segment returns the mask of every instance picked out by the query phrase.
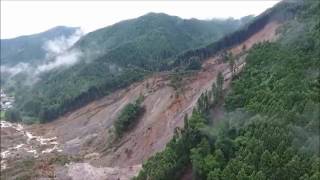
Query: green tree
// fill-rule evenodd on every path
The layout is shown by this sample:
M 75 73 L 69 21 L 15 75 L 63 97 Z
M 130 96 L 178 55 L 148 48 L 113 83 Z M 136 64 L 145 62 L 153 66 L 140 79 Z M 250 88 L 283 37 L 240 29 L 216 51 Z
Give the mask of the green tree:
M 116 120 L 114 124 L 115 130 L 117 137 L 121 137 L 124 132 L 132 127 L 132 126 L 136 121 L 141 113 L 142 113 L 144 109 L 142 108 L 140 104 L 142 103 L 143 99 L 141 96 L 134 102 L 136 103 L 130 103 L 125 106 L 120 113 L 119 117 Z
M 233 77 L 235 72 L 235 60 L 233 56 L 231 55 L 229 59 L 229 66 L 231 74 L 231 77 Z
M 188 64 L 187 70 L 197 70 L 201 69 L 201 65 L 200 58 L 198 57 L 191 57 L 189 61 L 190 61 L 189 66 Z
M 215 81 L 212 85 L 211 91 L 213 100 L 212 99 L 214 105 L 215 104 L 217 103 L 218 95 L 218 91 Z
M 217 86 L 218 95 L 217 96 L 219 99 L 222 98 L 223 94 L 223 87 L 224 81 L 224 77 L 221 71 L 220 73 L 219 71 L 216 82 Z
M 293 157 L 292 160 L 287 163 L 284 167 L 286 175 L 287 178 L 298 179 L 299 179 L 300 176 L 303 175 L 301 169 L 302 169 L 301 166 L 300 158 L 297 155 Z
M 197 176 L 202 177 L 202 178 L 205 177 L 207 168 L 206 166 L 205 158 L 210 151 L 210 149 L 208 141 L 206 139 L 202 139 L 200 143 L 198 144 L 196 148 L 191 149 L 191 156 L 190 156 L 193 167 L 193 171 L 195 172 Z
M 258 172 L 254 174 L 253 178 L 250 179 L 254 180 L 266 180 L 267 179 L 265 175 L 262 171 L 258 171 Z
M 264 171 L 263 172 L 268 176 L 271 176 L 272 174 L 271 168 L 272 166 L 271 158 L 271 154 L 267 149 L 262 155 L 260 161 L 260 169 Z
M 6 121 L 13 122 L 18 122 L 22 120 L 21 117 L 20 112 L 15 109 L 8 109 L 5 113 L 5 117 L 4 117 Z
M 245 174 L 247 173 L 245 172 L 244 168 L 242 168 L 239 172 L 237 176 L 237 180 L 249 180 L 249 176 Z
M 221 168 L 225 166 L 226 160 L 223 153 L 220 149 L 217 149 L 217 151 L 216 149 L 214 153 L 216 161 L 219 163 L 220 167 Z
M 214 169 L 214 170 L 209 172 L 207 179 L 208 180 L 220 180 L 221 178 L 221 170 L 218 168 Z

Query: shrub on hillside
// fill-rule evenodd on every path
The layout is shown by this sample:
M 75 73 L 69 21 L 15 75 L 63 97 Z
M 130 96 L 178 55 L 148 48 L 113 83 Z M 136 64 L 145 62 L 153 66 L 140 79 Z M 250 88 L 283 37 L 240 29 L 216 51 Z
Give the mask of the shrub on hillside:
M 114 126 L 115 128 L 115 132 L 117 136 L 117 137 L 121 137 L 123 134 L 125 132 L 131 128 L 133 128 L 132 127 L 138 119 L 140 115 L 144 112 L 144 107 L 142 106 L 141 105 L 143 98 L 144 97 L 139 97 L 134 103 L 130 103 L 125 106 L 120 113 L 120 114 L 115 122 Z

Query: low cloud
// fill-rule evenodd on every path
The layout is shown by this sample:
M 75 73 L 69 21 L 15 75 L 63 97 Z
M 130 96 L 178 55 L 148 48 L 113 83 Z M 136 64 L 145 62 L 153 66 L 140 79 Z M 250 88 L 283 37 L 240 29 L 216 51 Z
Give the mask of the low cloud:
M 83 36 L 83 32 L 79 28 L 75 33 L 68 37 L 64 36 L 59 37 L 45 42 L 42 49 L 46 50 L 46 56 L 43 61 L 44 63 L 37 66 L 32 66 L 27 63 L 20 63 L 16 65 L 11 67 L 5 66 L 1 66 L 1 72 L 4 73 L 10 74 L 10 76 L 14 76 L 22 72 L 30 73 L 30 77 L 33 77 L 38 74 L 47 71 L 49 71 L 55 68 L 63 66 L 70 66 L 76 63 L 82 55 L 82 53 L 75 49 L 69 50 L 74 44 L 76 42 Z
M 77 41 L 83 36 L 83 31 L 79 29 L 74 33 L 74 34 L 68 37 L 62 36 L 48 41 L 44 43 L 43 48 L 45 50 L 46 50 L 48 55 L 55 55 L 60 54 L 66 51 L 67 50 Z
M 52 70 L 59 67 L 69 67 L 73 65 L 78 62 L 81 57 L 83 53 L 76 49 L 69 49 L 83 36 L 83 32 L 79 28 L 75 33 L 68 37 L 63 36 L 44 42 L 43 49 L 47 52 L 42 64 L 36 66 L 32 66 L 28 63 L 20 63 L 12 67 L 6 66 L 1 65 L 1 74 L 3 73 L 9 75 L 10 78 L 20 73 L 27 73 L 28 78 L 32 84 L 39 79 L 38 75 L 45 72 Z
M 78 29 L 74 34 L 68 37 L 62 36 L 49 41 L 45 42 L 43 48 L 47 51 L 46 58 L 46 63 L 39 65 L 36 70 L 36 73 L 40 73 L 45 71 L 49 71 L 55 68 L 63 66 L 70 66 L 76 63 L 82 55 L 82 54 L 79 50 L 75 49 L 69 50 L 83 35 L 83 31 L 79 29 Z M 54 59 L 52 60 L 50 62 L 50 59 Z
M 82 54 L 80 51 L 76 50 L 72 50 L 72 51 L 62 54 L 56 57 L 54 60 L 49 62 L 45 64 L 43 64 L 37 67 L 37 71 L 35 72 L 40 73 L 45 71 L 49 71 L 55 68 L 63 66 L 70 66 L 74 64 L 78 61 Z
M 27 63 L 21 63 L 17 64 L 18 65 L 12 67 L 8 67 L 3 65 L 1 65 L 1 72 L 4 73 L 11 74 L 9 75 L 13 76 L 22 72 L 26 71 L 30 69 L 30 65 Z

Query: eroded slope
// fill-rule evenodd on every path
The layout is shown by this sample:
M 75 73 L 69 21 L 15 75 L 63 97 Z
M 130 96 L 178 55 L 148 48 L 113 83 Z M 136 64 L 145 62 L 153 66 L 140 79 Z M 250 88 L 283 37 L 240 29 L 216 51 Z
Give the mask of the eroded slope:
M 56 137 L 62 152 L 57 152 L 61 154 L 76 155 L 81 159 L 81 163 L 77 162 L 72 162 L 65 166 L 66 170 L 56 167 L 52 170 L 57 178 L 68 177 L 75 179 L 87 178 L 100 179 L 115 179 L 121 176 L 126 179 L 136 174 L 141 166 L 142 162 L 155 153 L 162 150 L 173 135 L 175 127 L 183 127 L 183 116 L 192 112 L 198 98 L 202 92 L 210 89 L 212 84 L 215 80 L 218 73 L 223 72 L 225 79 L 225 88 L 229 88 L 230 74 L 229 65 L 223 62 L 218 55 L 204 62 L 201 71 L 189 74 L 183 78 L 182 83 L 181 92 L 178 94 L 170 84 L 170 74 L 167 73 L 157 74 L 145 79 L 144 81 L 132 84 L 130 87 L 116 92 L 64 116 L 53 122 L 41 125 L 35 125 L 27 127 L 29 131 L 36 135 L 44 137 Z M 112 125 L 122 108 L 127 104 L 134 101 L 140 94 L 145 97 L 143 104 L 146 110 L 135 127 L 124 135 L 120 140 L 113 141 Z M 239 55 L 237 63 L 237 71 L 239 71 L 244 67 L 246 54 L 241 53 L 244 44 L 248 50 L 253 44 L 264 41 L 272 41 L 276 39 L 276 30 L 280 24 L 276 22 L 270 22 L 261 30 L 243 43 L 229 50 L 235 55 Z M 86 172 L 83 176 L 80 172 Z M 94 173 L 96 176 L 89 175 Z

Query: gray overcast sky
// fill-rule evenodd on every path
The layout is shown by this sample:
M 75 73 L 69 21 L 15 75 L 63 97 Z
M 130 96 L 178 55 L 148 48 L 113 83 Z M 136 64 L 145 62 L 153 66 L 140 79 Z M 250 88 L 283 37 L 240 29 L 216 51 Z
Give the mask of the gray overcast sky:
M 231 17 L 238 18 L 252 14 L 257 15 L 280 1 L 272 0 L 264 1 L 260 0 L 252 1 L 191 1 L 1 1 L 1 39 L 6 38 L 10 38 L 22 35 L 26 35 L 41 32 L 58 25 L 71 26 L 80 26 L 86 33 L 102 27 L 113 24 L 122 20 L 138 17 L 149 12 L 161 12 L 185 18 L 210 19 L 215 18 L 226 18 Z

